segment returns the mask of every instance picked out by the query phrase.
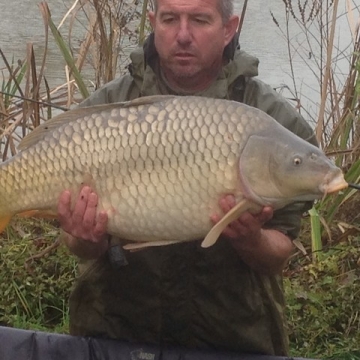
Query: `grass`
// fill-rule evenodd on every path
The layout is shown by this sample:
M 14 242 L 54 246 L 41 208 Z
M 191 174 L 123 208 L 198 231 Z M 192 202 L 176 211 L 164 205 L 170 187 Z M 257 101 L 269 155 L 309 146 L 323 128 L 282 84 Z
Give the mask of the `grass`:
M 301 240 L 307 251 L 307 255 L 295 254 L 285 272 L 285 287 L 292 356 L 335 359 L 359 359 L 360 329 L 360 272 L 360 193 L 350 189 L 338 195 L 321 200 L 304 219 Z M 80 101 L 94 89 L 111 80 L 120 73 L 119 66 L 124 60 L 123 50 L 120 45 L 125 37 L 133 43 L 141 43 L 148 28 L 145 18 L 146 6 L 140 2 L 91 0 L 81 5 L 76 1 L 61 23 L 68 17 L 75 19 L 80 11 L 88 21 L 82 25 L 88 30 L 80 45 L 72 43 L 71 36 L 64 35 L 64 28 L 52 22 L 51 13 L 46 3 L 42 2 L 40 8 L 49 33 L 45 41 L 56 41 L 66 61 L 68 74 L 63 85 L 53 89 L 49 88 L 43 71 L 46 63 L 46 52 L 41 60 L 36 62 L 31 44 L 22 63 L 11 62 L 0 52 L 6 64 L 0 84 L 0 150 L 3 160 L 15 154 L 18 142 L 36 126 L 52 117 L 54 108 L 66 109 Z M 360 182 L 360 33 L 356 26 L 358 13 L 348 6 L 349 30 L 353 35 L 349 60 L 348 73 L 339 80 L 336 67 L 342 55 L 334 46 L 334 35 L 338 17 L 338 1 L 299 1 L 283 0 L 286 17 L 285 29 L 281 29 L 277 19 L 273 18 L 288 44 L 289 60 L 291 65 L 294 96 L 299 109 L 306 117 L 312 117 L 302 104 L 302 98 L 292 64 L 294 54 L 300 54 L 305 63 L 309 52 L 321 54 L 316 60 L 317 68 L 312 68 L 313 74 L 319 81 L 320 102 L 318 116 L 313 118 L 319 142 L 323 148 L 345 172 L 347 180 L 356 183 Z M 76 259 L 70 255 L 64 246 L 53 246 L 58 236 L 57 224 L 35 219 L 17 219 L 0 238 L 0 254 L 2 265 L 0 284 L 2 299 L 0 303 L 0 323 L 10 326 L 66 333 L 68 329 L 67 299 L 76 273 Z M 298 45 L 289 39 L 289 22 L 296 22 L 305 35 L 306 43 Z M 82 72 L 85 65 L 94 68 L 92 82 L 86 80 Z M 313 44 L 319 47 L 319 52 L 312 48 Z M 318 31 L 311 31 L 315 27 Z
M 76 272 L 76 260 L 63 245 L 55 246 L 59 231 L 56 225 L 45 220 L 33 219 L 16 219 L 0 238 L 0 260 L 3 268 L 0 274 L 0 289 L 2 296 L 0 307 L 0 323 L 4 325 L 32 329 L 38 329 L 59 332 L 68 332 L 68 319 L 67 300 Z
M 348 354 L 360 349 L 360 284 L 359 280 L 360 274 L 360 237 L 352 237 L 351 241 L 339 243 L 320 251 L 315 263 L 309 258 L 295 257 L 290 263 L 285 273 L 285 293 L 287 301 L 287 309 L 292 355 L 313 358 L 330 358 L 336 354 Z

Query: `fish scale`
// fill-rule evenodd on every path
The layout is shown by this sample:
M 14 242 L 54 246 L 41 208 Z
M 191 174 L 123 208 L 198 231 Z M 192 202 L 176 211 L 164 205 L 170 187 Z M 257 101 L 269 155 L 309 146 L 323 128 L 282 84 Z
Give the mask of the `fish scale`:
M 74 110 L 60 115 L 40 126 L 24 139 L 19 153 L 0 166 L 0 218 L 7 219 L 13 215 L 31 210 L 56 212 L 56 206 L 60 193 L 66 189 L 70 190 L 74 199 L 83 185 L 89 185 L 97 192 L 99 199 L 98 210 L 105 209 L 109 215 L 108 232 L 128 240 L 143 242 L 165 242 L 187 241 L 203 238 L 212 228 L 210 215 L 221 212 L 218 203 L 220 197 L 226 194 L 233 194 L 239 202 L 245 193 L 249 196 L 250 190 L 243 187 L 240 161 L 243 150 L 253 135 L 270 134 L 288 139 L 290 146 L 293 140 L 287 131 L 266 114 L 256 109 L 231 101 L 198 97 L 159 97 L 141 98 L 130 103 L 103 105 Z M 300 139 L 301 146 L 319 152 L 317 148 Z M 261 203 L 254 193 L 254 202 Z M 323 156 L 326 163 L 330 162 Z

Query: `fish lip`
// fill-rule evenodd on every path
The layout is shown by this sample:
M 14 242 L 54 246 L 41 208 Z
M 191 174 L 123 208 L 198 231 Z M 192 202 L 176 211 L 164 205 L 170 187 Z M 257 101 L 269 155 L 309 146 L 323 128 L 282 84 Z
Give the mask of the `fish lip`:
M 339 191 L 344 189 L 348 187 L 348 184 L 344 178 L 343 174 L 340 175 L 342 176 L 338 176 L 334 178 L 329 181 L 325 182 L 325 184 L 321 185 L 320 188 L 321 192 L 325 194 L 331 194 Z

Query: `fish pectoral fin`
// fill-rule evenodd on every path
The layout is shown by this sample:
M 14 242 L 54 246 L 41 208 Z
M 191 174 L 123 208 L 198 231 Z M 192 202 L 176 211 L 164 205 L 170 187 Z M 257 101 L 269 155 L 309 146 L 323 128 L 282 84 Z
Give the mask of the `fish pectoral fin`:
M 294 241 L 293 239 L 293 245 L 294 243 L 295 247 L 299 249 L 303 255 L 307 255 L 307 252 L 305 248 L 301 242 L 299 240 L 295 239 Z
M 2 233 L 5 229 L 6 227 L 9 223 L 12 217 L 12 215 L 6 215 L 8 216 L 4 216 L 0 218 L 0 233 Z
M 127 244 L 122 247 L 126 250 L 132 250 L 130 251 L 138 250 L 150 247 L 161 246 L 169 245 L 174 244 L 181 242 L 182 241 L 174 240 L 175 241 L 167 240 L 161 240 L 157 241 L 139 242 L 131 243 Z
M 254 208 L 261 208 L 260 206 L 246 199 L 244 199 L 234 206 L 230 211 L 225 214 L 223 218 L 221 218 L 219 222 L 214 225 L 206 236 L 201 245 L 202 248 L 207 248 L 215 244 L 217 240 L 226 227 L 233 221 L 239 218 L 240 215 L 250 209 Z

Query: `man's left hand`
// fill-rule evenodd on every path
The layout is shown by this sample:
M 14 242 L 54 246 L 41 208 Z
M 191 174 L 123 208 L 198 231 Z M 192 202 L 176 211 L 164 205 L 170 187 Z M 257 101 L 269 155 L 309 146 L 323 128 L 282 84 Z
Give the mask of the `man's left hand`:
M 237 220 L 230 223 L 223 233 L 228 239 L 242 260 L 255 270 L 268 274 L 275 274 L 281 272 L 293 250 L 293 245 L 291 240 L 288 236 L 277 230 L 273 229 L 263 229 L 263 225 L 272 218 L 274 212 L 271 207 L 265 206 L 259 213 L 253 214 L 246 212 L 241 215 Z M 235 206 L 235 198 L 231 195 L 227 195 L 220 199 L 219 204 L 224 214 L 213 214 L 210 219 L 216 224 L 220 218 Z
M 254 242 L 261 237 L 261 230 L 264 224 L 268 221 L 273 217 L 273 209 L 268 206 L 264 206 L 260 212 L 256 214 L 252 214 L 248 212 L 243 213 L 237 220 L 229 224 L 227 228 L 223 231 L 223 235 L 224 235 L 231 239 L 237 239 L 245 241 L 250 241 Z M 226 195 L 220 199 L 219 204 L 222 210 L 225 214 L 233 208 L 236 204 L 234 196 L 230 195 Z M 215 224 L 223 217 L 218 214 L 214 214 L 211 219 Z

